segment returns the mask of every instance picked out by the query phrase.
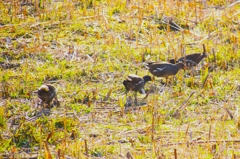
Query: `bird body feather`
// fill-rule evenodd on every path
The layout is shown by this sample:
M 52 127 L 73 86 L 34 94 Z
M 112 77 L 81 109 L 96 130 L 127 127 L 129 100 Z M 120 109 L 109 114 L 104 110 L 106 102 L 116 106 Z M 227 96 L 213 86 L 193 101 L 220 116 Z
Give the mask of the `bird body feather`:
M 149 68 L 150 74 L 151 72 L 154 76 L 161 77 L 167 77 L 173 75 L 175 75 L 180 69 L 184 67 L 184 64 L 182 63 L 175 64 L 167 63 L 154 63 L 152 64 L 151 64 L 147 66 Z

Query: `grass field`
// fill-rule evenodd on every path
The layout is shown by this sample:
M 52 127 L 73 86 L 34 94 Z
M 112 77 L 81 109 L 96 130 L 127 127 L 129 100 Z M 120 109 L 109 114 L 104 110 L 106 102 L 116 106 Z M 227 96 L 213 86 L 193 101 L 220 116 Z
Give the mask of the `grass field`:
M 137 159 L 155 158 L 160 159 L 180 158 L 219 159 L 240 159 L 240 65 L 240 1 L 227 0 L 194 1 L 164 0 L 159 1 L 149 0 L 114 0 L 73 0 L 55 1 L 37 0 L 33 1 L 3 0 L 0 4 L 0 143 L 0 158 L 99 158 L 114 159 L 118 158 Z M 188 71 L 180 71 L 174 78 L 170 78 L 170 83 L 167 87 L 161 81 L 165 82 L 165 78 L 157 78 L 152 82 L 148 82 L 145 87 L 150 93 L 146 96 L 138 93 L 139 106 L 125 107 L 126 102 L 125 89 L 122 83 L 128 74 L 136 74 L 140 76 L 151 75 L 145 67 L 146 62 L 153 62 L 167 61 L 172 58 L 178 58 L 186 54 L 201 52 L 204 43 L 208 56 L 196 69 L 197 74 L 193 76 L 188 75 Z M 40 100 L 36 92 L 41 85 L 48 83 L 54 85 L 57 90 L 57 95 L 60 102 L 60 107 L 54 107 L 50 110 L 45 109 L 38 104 Z M 169 18 L 182 28 L 176 30 L 168 24 Z M 134 99 L 134 93 L 130 91 L 128 100 Z

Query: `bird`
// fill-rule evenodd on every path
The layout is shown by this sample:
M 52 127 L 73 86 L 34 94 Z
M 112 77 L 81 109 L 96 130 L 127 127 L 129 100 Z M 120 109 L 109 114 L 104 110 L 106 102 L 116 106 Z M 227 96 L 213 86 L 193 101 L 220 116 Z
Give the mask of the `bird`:
M 57 106 L 59 106 L 59 102 L 57 98 L 57 95 L 56 90 L 54 86 L 49 84 L 44 84 L 39 87 L 37 92 L 38 96 L 42 101 L 41 100 L 41 104 L 42 106 L 45 102 L 47 104 L 47 108 L 51 108 L 51 103 L 53 100 L 54 99 L 56 103 L 57 101 Z
M 127 93 L 130 91 L 134 91 L 135 93 L 135 102 L 136 106 L 138 104 L 137 99 L 137 92 L 140 92 L 141 94 L 145 94 L 145 92 L 144 87 L 147 82 L 152 80 L 152 78 L 148 75 L 147 75 L 143 77 L 137 76 L 139 75 L 131 74 L 130 76 L 129 74 L 123 82 L 124 87 L 125 85 L 126 91 L 126 96 L 127 98 Z
M 206 51 L 205 44 L 203 44 L 203 53 L 197 53 L 189 54 L 185 56 L 181 57 L 177 60 L 173 59 L 170 59 L 169 62 L 173 64 L 177 63 L 181 61 L 182 62 L 187 64 L 185 65 L 189 67 L 188 68 L 196 66 L 206 57 L 207 57 Z
M 187 68 L 190 69 L 193 67 L 197 66 L 197 63 L 191 60 L 187 59 L 185 61 L 181 61 L 180 59 L 180 61 L 184 63 Z M 174 64 L 178 63 L 179 61 L 178 59 L 176 63 L 176 60 L 175 59 L 171 59 L 168 61 L 172 64 Z
M 151 62 L 152 63 L 148 63 L 146 66 L 151 74 L 152 74 L 157 77 L 165 77 L 166 79 L 166 85 L 167 83 L 167 78 L 170 76 L 176 75 L 180 69 L 185 69 L 186 66 L 185 65 L 183 62 L 179 62 L 175 64 L 170 63 L 166 62 L 155 63 Z

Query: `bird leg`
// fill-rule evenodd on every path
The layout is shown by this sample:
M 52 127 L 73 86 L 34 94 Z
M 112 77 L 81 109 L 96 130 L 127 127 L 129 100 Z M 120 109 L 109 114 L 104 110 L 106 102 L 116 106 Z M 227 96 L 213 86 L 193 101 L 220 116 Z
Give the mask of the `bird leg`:
M 128 103 L 128 98 L 127 97 L 128 91 L 125 92 L 126 98 L 126 103 Z
M 195 73 L 194 72 L 194 68 L 195 67 L 192 66 L 188 67 L 188 73 L 189 73 L 191 77 L 193 77 Z
M 196 69 L 195 71 L 194 67 L 192 67 L 192 76 L 195 76 L 196 74 Z
M 128 98 L 128 94 L 127 96 L 128 92 L 128 91 L 125 92 L 126 98 L 126 107 L 130 106 L 131 101 L 129 104 Z
M 137 99 L 137 92 L 135 92 L 135 106 L 139 105 L 138 104 Z
M 55 103 L 56 101 L 56 106 L 59 107 L 60 107 L 60 103 L 57 97 L 57 95 L 55 95 L 54 100 Z
M 166 87 L 168 84 L 168 77 L 166 77 Z
M 47 108 L 49 109 L 53 108 L 53 105 L 52 100 L 50 100 L 46 102 L 47 104 Z

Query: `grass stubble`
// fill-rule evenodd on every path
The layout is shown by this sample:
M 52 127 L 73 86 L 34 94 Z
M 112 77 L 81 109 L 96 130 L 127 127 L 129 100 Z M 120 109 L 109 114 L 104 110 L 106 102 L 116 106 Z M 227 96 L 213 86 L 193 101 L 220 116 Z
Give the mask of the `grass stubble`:
M 81 1 L 1 1 L 0 38 L 0 99 L 0 150 L 1 158 L 67 158 L 205 158 L 240 158 L 240 134 L 239 99 L 240 84 L 239 19 L 240 2 L 218 0 L 210 1 L 128 1 L 96 1 L 92 0 Z M 122 81 L 128 74 L 137 73 L 140 77 L 149 73 L 144 66 L 144 61 L 166 61 L 172 58 L 177 58 L 189 53 L 202 52 L 202 44 L 206 45 L 208 56 L 197 69 L 198 76 L 186 76 L 187 72 L 180 71 L 173 80 L 170 86 L 161 85 L 160 79 L 156 78 L 154 82 L 146 84 L 146 88 L 149 92 L 146 97 L 138 96 L 144 104 L 140 106 L 124 107 L 126 101 Z M 46 82 L 56 86 L 61 108 L 53 108 L 50 112 L 38 106 L 39 100 L 36 93 L 38 87 Z M 182 28 L 175 32 L 164 19 L 170 18 Z

